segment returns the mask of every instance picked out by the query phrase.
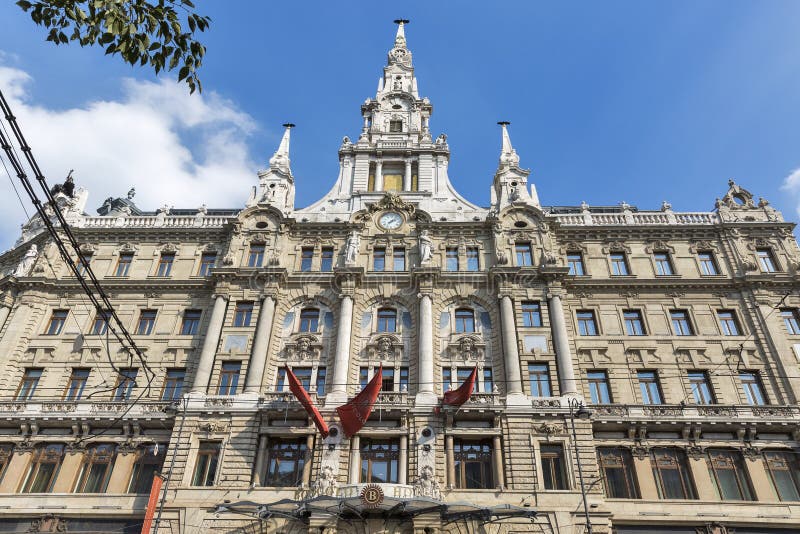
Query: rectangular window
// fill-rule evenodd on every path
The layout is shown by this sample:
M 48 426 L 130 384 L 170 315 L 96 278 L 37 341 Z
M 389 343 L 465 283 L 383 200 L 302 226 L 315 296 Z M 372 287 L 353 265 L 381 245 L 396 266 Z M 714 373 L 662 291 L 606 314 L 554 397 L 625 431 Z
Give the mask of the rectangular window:
M 380 308 L 377 313 L 377 332 L 397 332 L 397 311 L 392 308 Z
M 637 310 L 624 310 L 623 312 L 626 329 L 627 334 L 631 336 L 642 336 L 646 335 L 643 321 L 641 311 Z
M 541 466 L 545 490 L 564 490 L 568 489 L 566 475 L 564 453 L 563 446 L 559 444 L 542 444 L 540 450 Z
M 696 499 L 697 497 L 689 469 L 685 452 L 675 448 L 656 448 L 651 450 L 651 465 L 660 499 Z
M 91 332 L 92 335 L 105 335 L 108 330 L 108 320 L 111 316 L 110 311 L 104 310 L 105 311 L 98 312 L 95 317 Z
M 447 367 L 442 367 L 442 374 L 443 392 L 451 391 L 452 387 L 452 372 L 451 368 Z
M 717 266 L 716 261 L 712 252 L 708 251 L 702 251 L 698 253 L 698 262 L 699 260 L 701 274 L 705 276 L 714 276 L 719 274 L 719 270 Z
M 5 474 L 5 470 L 8 466 L 13 455 L 14 448 L 14 444 L 0 444 L 0 479 Z
M 713 394 L 710 379 L 708 373 L 705 371 L 688 371 L 688 378 L 692 394 L 696 403 L 704 405 L 714 404 L 715 400 Z
M 625 254 L 623 253 L 611 253 L 610 256 L 611 267 L 611 271 L 612 275 L 619 276 L 629 275 L 630 274 Z
M 747 476 L 741 454 L 735 451 L 727 450 L 708 450 L 708 464 L 710 473 L 719 497 L 723 500 L 745 500 L 750 501 L 754 500 L 750 482 Z
M 492 442 L 488 440 L 471 441 L 455 439 L 453 455 L 456 478 L 455 483 L 456 488 L 463 489 L 489 489 L 494 487 L 494 480 L 492 454 L 493 453 Z
M 402 392 L 407 392 L 409 383 L 409 371 L 408 367 L 400 367 L 399 372 L 399 390 Z
M 227 361 L 222 363 L 220 374 L 219 385 L 217 395 L 235 395 L 238 384 L 242 363 L 239 361 Z
M 138 373 L 138 369 L 134 368 L 125 368 L 120 370 L 119 376 L 118 376 L 113 399 L 115 401 L 124 401 L 130 399 L 133 389 L 136 385 L 136 380 Z
M 26 368 L 17 391 L 16 400 L 21 401 L 31 400 L 36 390 L 41 377 L 43 373 L 43 369 L 39 368 Z
M 180 399 L 184 385 L 185 377 L 185 369 L 168 369 L 166 373 L 164 385 L 161 398 L 162 401 L 172 401 Z
M 394 247 L 393 252 L 393 271 L 406 271 L 406 263 L 405 259 L 406 257 L 405 252 L 405 248 Z
M 386 264 L 386 249 L 382 247 L 377 247 L 373 249 L 373 271 L 384 271 Z
M 402 126 L 403 124 L 401 120 L 390 120 L 389 123 L 389 132 L 392 133 L 401 133 L 403 130 Z
M 475 332 L 475 323 L 473 310 L 469 309 L 457 309 L 455 312 L 455 327 L 456 333 L 470 333 Z
M 68 314 L 68 310 L 53 310 L 51 317 L 45 332 L 45 335 L 56 335 L 60 334 L 64 326 Z
M 261 244 L 251 244 L 249 249 L 248 262 L 248 267 L 259 267 L 262 265 L 265 251 L 265 245 Z
M 369 367 L 360 367 L 359 372 L 359 385 L 361 390 L 365 388 L 369 381 Z
M 395 386 L 394 377 L 395 372 L 394 368 L 388 367 L 382 367 L 381 388 L 381 392 L 390 392 L 394 391 L 394 384 Z
M 588 371 L 587 375 L 591 401 L 595 404 L 609 404 L 612 402 L 609 385 L 608 376 L 605 371 Z
M 551 393 L 550 380 L 548 364 L 544 363 L 529 363 L 528 366 L 530 389 L 531 391 L 530 395 L 537 397 L 550 397 Z
M 319 397 L 325 395 L 326 373 L 326 367 L 318 367 L 317 371 L 316 382 L 316 392 Z
M 80 368 L 74 368 L 72 371 L 68 381 L 67 387 L 64 394 L 64 400 L 69 401 L 77 401 L 81 399 L 84 390 L 87 383 L 90 372 L 90 369 Z
M 446 252 L 446 271 L 459 271 L 459 264 L 458 247 L 447 247 Z
M 637 374 L 643 404 L 662 404 L 663 402 L 659 383 L 656 371 L 638 371 Z
M 767 470 L 774 489 L 776 493 L 781 501 L 800 501 L 800 465 L 797 454 L 798 453 L 786 451 L 764 451 L 764 458 Z
M 760 269 L 763 272 L 768 273 L 772 273 L 777 271 L 776 263 L 771 249 L 767 248 L 757 248 L 756 251 Z
M 281 487 L 296 487 L 302 484 L 303 471 L 306 461 L 307 447 L 305 438 L 294 439 L 280 438 L 270 438 L 267 454 L 267 470 L 264 479 L 264 486 Z
M 784 321 L 787 331 L 789 335 L 800 335 L 800 311 L 795 308 L 781 310 L 781 315 Z
M 183 315 L 180 334 L 183 335 L 195 335 L 198 333 L 202 312 L 199 310 L 185 310 Z
M 582 336 L 597 336 L 598 334 L 597 324 L 596 324 L 594 312 L 590 310 L 580 310 L 576 312 L 578 323 L 579 334 Z
M 597 449 L 599 466 L 607 498 L 639 499 L 639 490 L 634 477 L 635 470 L 630 452 L 628 449 L 602 447 Z
M 115 276 L 122 277 L 128 277 L 130 268 L 133 258 L 133 253 L 120 253 L 118 259 L 117 268 L 116 266 Z
M 532 266 L 532 249 L 530 243 L 521 243 L 517 242 L 515 246 L 516 258 L 516 266 Z
M 312 265 L 314 253 L 313 247 L 305 247 L 301 249 L 301 261 L 300 270 L 303 272 L 307 272 L 312 270 Z
M 323 272 L 329 272 L 333 270 L 334 250 L 332 247 L 323 247 L 321 250 L 321 261 L 320 270 Z
M 233 326 L 236 327 L 249 327 L 251 322 L 254 305 L 253 302 L 245 301 L 241 301 L 236 303 Z
M 523 327 L 542 327 L 541 308 L 540 303 L 535 301 L 523 301 L 521 305 L 522 311 Z
M 175 255 L 172 253 L 162 253 L 160 256 L 157 268 L 156 277 L 170 277 L 171 271 L 174 261 Z
M 390 483 L 394 484 L 398 483 L 399 443 L 394 440 L 378 440 L 361 438 L 361 464 L 360 483 Z
M 311 367 L 293 367 L 292 370 L 299 382 L 307 392 L 310 390 L 312 371 Z M 284 370 L 282 367 L 279 371 L 281 372 L 281 378 L 280 376 L 281 386 L 285 377 L 283 376 Z
M 467 247 L 466 251 L 467 269 L 468 271 L 475 272 L 480 270 L 480 262 L 479 249 L 476 247 Z
M 585 271 L 582 253 L 578 252 L 571 252 L 567 254 L 567 262 L 569 269 L 569 275 L 576 276 L 585 276 Z
M 199 445 L 194 472 L 192 480 L 192 486 L 213 486 L 217 472 L 221 445 L 219 442 L 205 441 L 201 441 Z
M 670 258 L 668 253 L 664 252 L 657 252 L 653 254 L 656 270 L 656 276 L 666 276 L 673 275 L 674 273 Z
M 306 308 L 301 310 L 299 329 L 300 332 L 318 332 L 319 328 L 319 319 L 320 311 L 316 308 Z
M 493 393 L 494 391 L 492 368 L 488 367 L 484 367 L 483 374 L 483 381 L 484 387 L 483 391 L 486 393 Z
M 55 480 L 56 475 L 59 470 L 64 457 L 64 444 L 50 444 L 43 446 L 39 446 L 35 452 L 30 464 L 21 493 L 49 493 Z
M 740 330 L 736 319 L 735 312 L 731 310 L 718 310 L 717 314 L 722 334 L 726 336 L 736 336 L 740 335 Z
M 763 405 L 767 404 L 759 374 L 756 372 L 741 371 L 739 374 L 740 379 L 745 395 L 746 400 L 749 405 Z
M 162 443 L 140 447 L 137 451 L 136 461 L 134 465 L 128 489 L 128 493 L 146 494 L 150 492 L 154 473 L 162 471 L 167 451 L 167 444 Z
M 86 270 L 90 265 L 91 260 L 94 255 L 90 252 L 81 254 L 76 260 L 75 263 L 76 271 L 82 276 L 86 274 Z
M 142 310 L 140 313 L 139 321 L 138 321 L 136 333 L 138 335 L 148 335 L 152 334 L 155 322 L 156 316 L 156 310 Z
M 690 336 L 694 335 L 689 319 L 688 312 L 684 310 L 672 310 L 670 313 L 673 331 L 676 336 Z
M 90 447 L 85 454 L 78 482 L 75 491 L 77 493 L 104 493 L 111 475 L 111 469 L 115 456 L 115 446 L 110 444 L 103 444 Z
M 216 263 L 217 254 L 212 252 L 210 253 L 202 253 L 198 273 L 199 276 L 207 276 L 211 274 L 211 270 L 215 267 Z

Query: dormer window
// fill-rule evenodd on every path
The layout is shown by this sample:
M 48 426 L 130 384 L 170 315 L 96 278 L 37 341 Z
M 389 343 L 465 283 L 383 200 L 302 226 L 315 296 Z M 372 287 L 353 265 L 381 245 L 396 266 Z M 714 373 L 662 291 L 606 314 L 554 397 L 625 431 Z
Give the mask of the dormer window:
M 306 308 L 301 311 L 300 318 L 300 332 L 318 332 L 320 310 L 316 308 Z
M 390 308 L 382 308 L 378 310 L 378 315 L 377 332 L 397 332 L 397 310 Z
M 403 129 L 403 124 L 401 120 L 391 120 L 389 123 L 389 132 L 392 133 L 402 133 Z

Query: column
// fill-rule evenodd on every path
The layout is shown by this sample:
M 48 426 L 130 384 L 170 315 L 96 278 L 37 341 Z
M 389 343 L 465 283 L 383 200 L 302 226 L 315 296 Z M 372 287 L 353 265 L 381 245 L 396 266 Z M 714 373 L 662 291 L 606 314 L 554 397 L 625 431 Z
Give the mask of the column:
M 454 439 L 452 435 L 447 435 L 445 439 L 447 479 L 447 486 L 450 488 L 454 488 L 456 483 L 454 459 Z
M 264 485 L 264 481 L 263 477 L 264 473 L 264 466 L 268 441 L 268 436 L 265 434 L 261 434 L 258 439 L 258 446 L 256 454 L 252 484 L 260 487 Z
M 419 381 L 416 399 L 416 404 L 436 404 L 438 400 L 433 388 L 434 382 L 433 349 L 433 323 L 432 300 L 430 295 L 426 294 L 420 294 L 418 338 L 419 343 L 418 350 L 418 377 Z
M 403 185 L 403 191 L 411 191 L 412 187 L 412 160 L 409 158 L 405 158 L 405 169 Z
M 225 316 L 226 300 L 223 295 L 216 295 L 209 324 L 204 341 L 192 390 L 193 393 L 205 393 L 210 379 L 216 353 Z
M 375 191 L 384 191 L 382 168 L 382 159 L 377 159 L 375 169 Z
M 106 493 L 111 494 L 115 494 L 127 493 L 133 468 L 139 455 L 134 451 L 128 451 L 130 452 L 117 454 L 113 464 L 111 475 L 107 486 Z
M 408 436 L 405 435 L 400 436 L 398 468 L 398 483 L 403 485 L 407 484 L 408 462 Z
M 76 485 L 76 481 L 84 456 L 83 451 L 77 452 L 67 450 L 61 465 L 56 476 L 55 482 L 52 489 L 52 493 L 71 493 Z
M 552 293 L 549 297 L 549 307 L 551 327 L 557 358 L 558 373 L 560 381 L 561 395 L 578 395 L 572 357 L 563 309 L 560 296 Z
M 513 305 L 511 299 L 508 295 L 501 296 L 501 316 L 503 339 L 504 362 L 506 378 L 506 390 L 507 402 L 512 401 L 511 404 L 520 404 L 522 400 L 526 400 L 522 390 L 517 338 L 514 317 Z
M 259 394 L 264 374 L 275 309 L 275 299 L 271 296 L 265 296 L 262 301 L 253 344 L 252 351 L 245 384 L 245 392 Z
M 349 484 L 355 484 L 359 483 L 360 463 L 360 439 L 357 435 L 350 438 L 351 449 L 350 454 L 349 476 L 348 480 Z
M 501 438 L 498 434 L 493 437 L 493 454 L 495 478 L 495 486 L 499 488 L 505 488 L 505 483 L 504 479 L 502 455 L 502 445 Z
M 13 493 L 17 492 L 22 482 L 28 468 L 33 453 L 32 451 L 22 452 L 15 451 L 11 457 L 10 461 L 0 482 L 0 493 Z
M 334 365 L 334 370 L 332 386 L 326 397 L 326 403 L 335 403 L 344 401 L 347 396 L 347 383 L 349 371 L 350 350 L 352 325 L 353 303 L 353 298 L 349 295 L 342 295 L 341 298 L 339 323 L 338 327 Z
M 302 480 L 305 487 L 310 487 L 311 483 L 311 471 L 314 448 L 315 436 L 313 433 L 306 436 L 306 460 L 304 463 L 302 474 Z
M 655 480 L 649 455 L 642 455 L 638 456 L 634 455 L 633 458 L 634 469 L 642 500 L 658 500 L 659 498 Z

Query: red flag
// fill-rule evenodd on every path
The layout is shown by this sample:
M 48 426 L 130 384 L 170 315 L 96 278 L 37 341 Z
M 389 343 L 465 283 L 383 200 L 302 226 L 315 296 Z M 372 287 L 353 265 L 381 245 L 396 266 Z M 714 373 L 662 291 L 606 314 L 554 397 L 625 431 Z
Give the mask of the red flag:
M 444 393 L 443 401 L 442 403 L 444 407 L 446 405 L 459 407 L 469 400 L 472 394 L 476 381 L 478 368 L 477 364 L 468 377 L 461 386 L 455 390 L 449 391 Z
M 349 438 L 357 433 L 364 425 L 369 417 L 382 386 L 382 364 L 381 364 L 372 379 L 362 391 L 347 403 L 341 406 L 336 409 L 339 415 L 345 435 Z
M 150 532 L 151 526 L 158 503 L 163 482 L 163 478 L 158 474 L 154 474 L 152 485 L 148 502 L 146 509 L 144 521 L 142 527 L 141 534 L 149 534 Z
M 310 416 L 324 439 L 328 436 L 329 430 L 319 411 L 314 405 L 309 395 L 295 375 L 288 367 L 285 367 L 285 372 L 289 382 L 289 389 L 299 401 Z

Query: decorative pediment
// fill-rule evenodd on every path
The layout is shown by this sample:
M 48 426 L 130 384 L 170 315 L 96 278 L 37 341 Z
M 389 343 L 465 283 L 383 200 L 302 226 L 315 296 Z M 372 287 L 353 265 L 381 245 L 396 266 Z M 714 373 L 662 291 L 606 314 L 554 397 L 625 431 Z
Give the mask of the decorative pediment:
M 711 241 L 707 240 L 698 240 L 694 241 L 691 241 L 689 245 L 689 249 L 692 253 L 696 254 L 701 251 L 713 251 L 717 248 L 716 244 Z
M 630 253 L 630 247 L 626 245 L 624 241 L 615 240 L 617 241 L 608 241 L 603 247 L 603 252 L 607 254 L 613 252 L 619 252 Z
M 673 253 L 675 252 L 674 248 L 666 242 L 662 240 L 653 240 L 646 245 L 645 250 L 647 253 L 651 254 L 655 252 L 666 252 Z
M 447 354 L 451 360 L 470 361 L 476 362 L 484 359 L 486 351 L 486 345 L 480 337 L 473 335 L 462 335 L 452 340 L 448 345 L 446 349 Z
M 322 354 L 323 346 L 320 339 L 317 336 L 309 334 L 300 334 L 292 336 L 290 342 L 285 345 L 284 354 L 287 361 L 300 361 L 319 360 Z
M 406 212 L 410 217 L 415 213 L 415 208 L 413 204 L 404 201 L 398 194 L 391 192 L 386 192 L 384 196 L 376 203 L 368 205 L 367 213 L 370 214 L 385 210 L 390 210 Z
M 756 206 L 753 200 L 753 196 L 750 192 L 736 184 L 732 179 L 728 181 L 729 189 L 722 199 L 718 199 L 716 203 L 716 209 L 724 209 L 739 210 L 743 209 L 755 209 Z
M 396 361 L 402 359 L 404 344 L 397 336 L 388 334 L 381 334 L 372 338 L 367 345 L 366 350 L 369 360 L 386 361 Z

